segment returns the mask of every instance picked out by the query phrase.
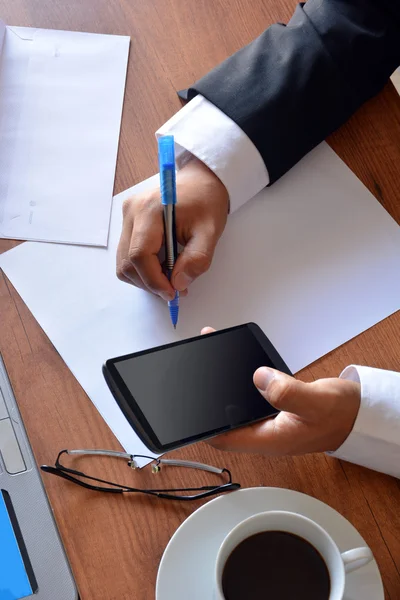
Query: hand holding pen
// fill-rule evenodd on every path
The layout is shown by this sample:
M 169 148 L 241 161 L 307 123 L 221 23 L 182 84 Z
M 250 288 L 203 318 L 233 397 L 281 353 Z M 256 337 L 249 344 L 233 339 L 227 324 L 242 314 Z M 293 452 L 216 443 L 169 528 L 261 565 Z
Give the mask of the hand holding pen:
M 164 243 L 163 207 L 160 201 L 160 189 L 158 183 L 146 187 L 143 191 L 124 201 L 123 208 L 123 226 L 117 254 L 117 275 L 121 280 L 158 295 L 166 301 L 171 300 L 175 297 L 175 289 L 183 293 L 193 281 L 207 270 L 211 263 L 216 245 L 224 229 L 228 212 L 228 194 L 222 183 L 206 165 L 197 159 L 193 159 L 177 172 L 176 179 L 177 190 L 176 219 L 177 242 L 183 246 L 176 262 L 170 282 L 159 261 L 159 253 Z M 238 286 L 240 281 L 240 274 L 238 274 Z

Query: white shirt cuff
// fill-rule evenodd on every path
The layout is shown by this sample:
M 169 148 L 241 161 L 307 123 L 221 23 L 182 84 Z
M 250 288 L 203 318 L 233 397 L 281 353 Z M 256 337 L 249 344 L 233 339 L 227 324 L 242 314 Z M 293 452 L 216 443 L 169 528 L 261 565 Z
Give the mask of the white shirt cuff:
M 189 152 L 207 165 L 218 177 L 227 189 L 230 200 L 230 213 L 236 210 L 269 184 L 269 177 L 267 169 L 259 152 L 251 140 L 234 121 L 214 105 L 202 96 L 198 95 L 186 105 L 156 132 L 157 136 L 170 134 L 175 137 L 177 165 L 179 169 L 186 162 L 185 153 Z
M 339 377 L 359 382 L 361 386 L 361 403 L 359 412 L 352 431 L 346 440 L 332 456 L 358 464 L 400 478 L 400 373 L 361 366 L 352 365 L 346 368 Z

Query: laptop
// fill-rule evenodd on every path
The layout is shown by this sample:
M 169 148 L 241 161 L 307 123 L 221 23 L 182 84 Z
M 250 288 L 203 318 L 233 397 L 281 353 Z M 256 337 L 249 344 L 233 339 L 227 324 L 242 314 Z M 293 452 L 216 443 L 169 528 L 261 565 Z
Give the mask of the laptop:
M 0 600 L 78 600 L 78 593 L 53 515 L 40 476 L 1 355 L 0 356 Z

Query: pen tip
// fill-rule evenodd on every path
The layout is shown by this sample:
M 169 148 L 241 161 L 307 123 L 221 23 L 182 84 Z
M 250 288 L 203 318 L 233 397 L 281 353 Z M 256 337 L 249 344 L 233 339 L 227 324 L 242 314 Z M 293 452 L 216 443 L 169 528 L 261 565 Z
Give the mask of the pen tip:
M 174 330 L 176 330 L 176 324 L 174 324 Z

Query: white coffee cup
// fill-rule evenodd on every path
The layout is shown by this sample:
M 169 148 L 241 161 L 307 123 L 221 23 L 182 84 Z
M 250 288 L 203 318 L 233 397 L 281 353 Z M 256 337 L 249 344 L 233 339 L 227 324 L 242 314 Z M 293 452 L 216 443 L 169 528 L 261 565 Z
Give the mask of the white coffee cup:
M 369 563 L 373 558 L 371 550 L 367 547 L 357 548 L 341 553 L 331 536 L 319 525 L 307 517 L 295 513 L 283 511 L 269 511 L 252 516 L 241 522 L 229 532 L 222 543 L 218 552 L 215 571 L 214 596 L 215 600 L 226 600 L 222 588 L 222 576 L 225 564 L 232 551 L 245 539 L 260 532 L 269 531 L 282 531 L 294 534 L 309 542 L 319 553 L 327 566 L 330 577 L 331 586 L 329 600 L 343 600 L 345 585 L 345 575 Z M 268 581 L 266 573 L 266 591 Z

